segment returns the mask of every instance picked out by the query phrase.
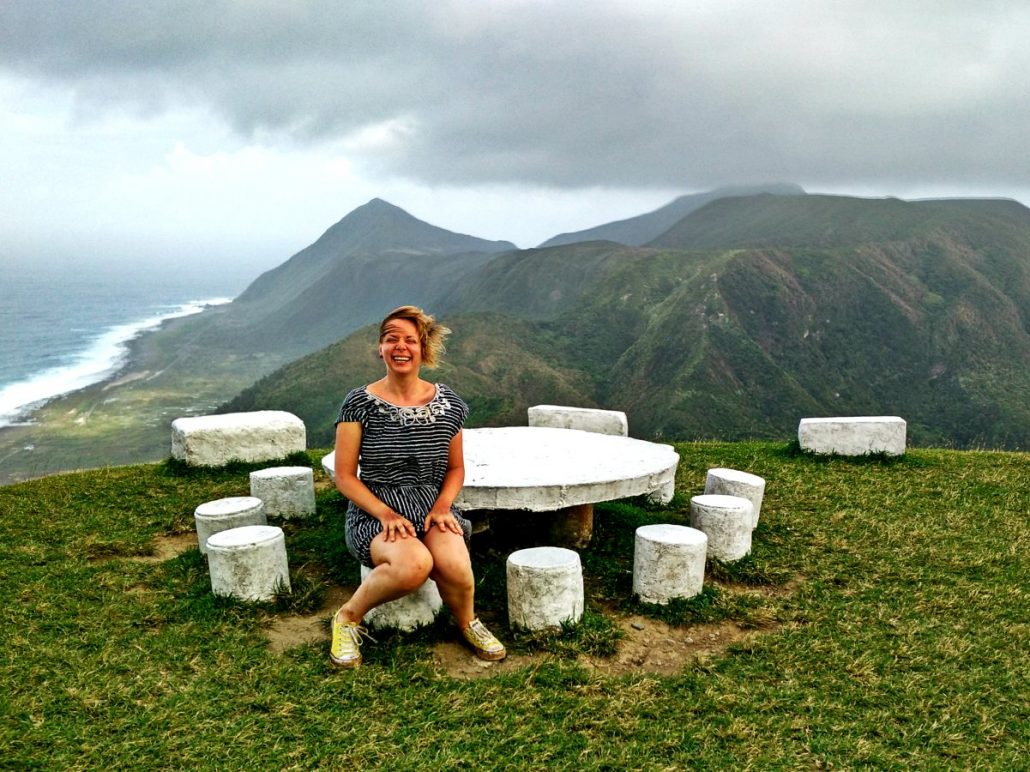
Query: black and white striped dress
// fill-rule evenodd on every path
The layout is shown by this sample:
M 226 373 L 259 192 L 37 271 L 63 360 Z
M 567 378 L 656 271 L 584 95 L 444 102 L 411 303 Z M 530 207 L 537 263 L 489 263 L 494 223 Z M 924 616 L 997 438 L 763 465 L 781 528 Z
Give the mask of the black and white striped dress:
M 418 534 L 422 535 L 425 518 L 439 495 L 447 469 L 450 441 L 461 429 L 468 414 L 468 406 L 456 393 L 444 384 L 437 384 L 434 397 L 426 405 L 413 407 L 397 406 L 373 395 L 364 387 L 352 390 L 342 403 L 336 423 L 356 422 L 361 424 L 362 434 L 359 452 L 359 478 L 379 500 L 413 523 Z M 347 509 L 346 538 L 349 551 L 366 566 L 373 567 L 370 551 L 371 542 L 382 530 L 381 522 L 351 502 Z M 471 534 L 471 523 L 455 513 L 468 541 Z

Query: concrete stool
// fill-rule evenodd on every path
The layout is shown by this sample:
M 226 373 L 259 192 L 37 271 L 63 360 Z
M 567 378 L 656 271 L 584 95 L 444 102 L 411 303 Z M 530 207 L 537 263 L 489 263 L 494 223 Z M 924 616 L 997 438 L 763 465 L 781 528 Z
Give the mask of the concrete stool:
M 628 436 L 628 424 L 626 414 L 620 411 L 549 405 L 529 406 L 527 411 L 528 425 L 535 427 L 544 427 L 581 430 L 589 432 L 619 436 Z
M 228 497 L 204 503 L 197 507 L 194 514 L 199 547 L 201 554 L 207 554 L 207 540 L 216 533 L 238 527 L 267 524 L 264 505 L 258 497 Z
M 750 552 L 753 516 L 751 502 L 742 497 L 713 494 L 692 496 L 690 520 L 692 527 L 704 532 L 708 538 L 708 556 L 724 561 L 733 561 L 741 559 Z
M 565 622 L 578 623 L 582 618 L 584 603 L 584 592 L 581 563 L 578 552 L 558 547 L 538 547 L 516 551 L 508 557 L 506 566 L 509 619 L 513 627 L 535 630 L 551 627 L 559 627 Z
M 191 466 L 221 466 L 231 461 L 258 462 L 278 459 L 306 448 L 306 430 L 303 421 L 293 414 L 283 411 L 257 411 L 249 412 L 176 418 L 171 425 L 171 448 L 173 457 Z
M 765 480 L 759 476 L 745 472 L 726 468 L 714 468 L 707 471 L 706 483 L 704 493 L 737 496 L 748 499 L 751 503 L 753 508 L 753 515 L 752 528 L 756 527 L 758 522 L 765 489 Z
M 315 513 L 315 504 L 312 468 L 300 466 L 266 468 L 250 473 L 250 495 L 264 501 L 266 516 L 281 516 L 288 519 L 294 517 L 302 518 Z
M 693 597 L 702 591 L 708 540 L 706 534 L 693 528 L 669 524 L 655 524 L 638 527 L 635 533 L 633 580 L 633 592 L 644 602 L 666 605 L 671 599 Z
M 437 586 L 433 580 L 427 579 L 421 587 L 408 595 L 381 605 L 369 611 L 365 618 L 369 626 L 375 629 L 391 628 L 403 631 L 411 631 L 419 627 L 432 624 L 443 605 Z M 361 569 L 362 582 L 374 570 L 362 564 Z
M 263 525 L 255 525 L 229 529 L 215 534 L 208 539 L 208 559 L 212 590 L 215 595 L 225 596 L 229 595 L 245 601 L 272 600 L 278 590 L 290 591 L 288 563 L 283 530 L 278 527 Z
M 798 439 L 801 449 L 820 454 L 829 454 L 845 456 L 859 456 L 878 453 L 894 456 L 904 455 L 906 448 L 907 425 L 904 419 L 896 416 L 859 416 L 855 417 L 817 418 L 804 418 L 799 422 Z

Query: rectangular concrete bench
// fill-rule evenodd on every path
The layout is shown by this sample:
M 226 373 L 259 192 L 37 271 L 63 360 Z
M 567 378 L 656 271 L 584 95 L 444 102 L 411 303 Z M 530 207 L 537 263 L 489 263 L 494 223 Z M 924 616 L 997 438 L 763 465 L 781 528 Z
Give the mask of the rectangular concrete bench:
M 172 456 L 191 466 L 220 466 L 234 460 L 255 462 L 275 460 L 306 449 L 306 430 L 303 421 L 293 414 L 283 411 L 257 411 L 251 412 L 178 418 L 172 422 Z
M 532 427 L 542 427 L 568 429 L 573 429 L 602 434 L 620 436 L 628 436 L 628 424 L 625 412 L 597 409 L 550 405 L 536 405 L 528 408 L 528 425 Z
M 906 423 L 902 418 L 894 416 L 863 416 L 859 417 L 841 417 L 805 418 L 801 420 L 798 429 L 798 439 L 801 449 L 819 454 L 829 454 L 845 456 L 858 456 L 880 453 L 895 456 L 904 455 L 906 447 Z

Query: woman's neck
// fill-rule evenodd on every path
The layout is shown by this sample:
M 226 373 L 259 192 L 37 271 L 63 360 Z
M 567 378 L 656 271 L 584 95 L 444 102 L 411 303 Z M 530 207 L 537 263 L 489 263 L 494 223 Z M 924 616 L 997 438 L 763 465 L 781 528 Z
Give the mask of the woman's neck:
M 416 373 L 409 376 L 399 376 L 393 373 L 388 373 L 384 378 L 372 384 L 374 394 L 400 406 L 412 406 L 424 404 L 435 394 L 435 387 L 432 383 L 422 380 Z

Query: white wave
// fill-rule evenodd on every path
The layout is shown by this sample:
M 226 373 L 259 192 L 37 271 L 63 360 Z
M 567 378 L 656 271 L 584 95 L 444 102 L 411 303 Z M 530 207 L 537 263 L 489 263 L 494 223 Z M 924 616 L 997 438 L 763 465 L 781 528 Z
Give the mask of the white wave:
M 26 415 L 53 398 L 85 387 L 102 380 L 116 372 L 124 363 L 128 350 L 128 343 L 144 332 L 157 328 L 165 321 L 199 313 L 207 307 L 229 303 L 233 299 L 220 297 L 206 300 L 192 300 L 171 308 L 168 312 L 155 315 L 139 321 L 110 327 L 95 338 L 75 358 L 71 363 L 43 370 L 25 379 L 0 388 L 0 427 L 32 423 L 26 419 Z

